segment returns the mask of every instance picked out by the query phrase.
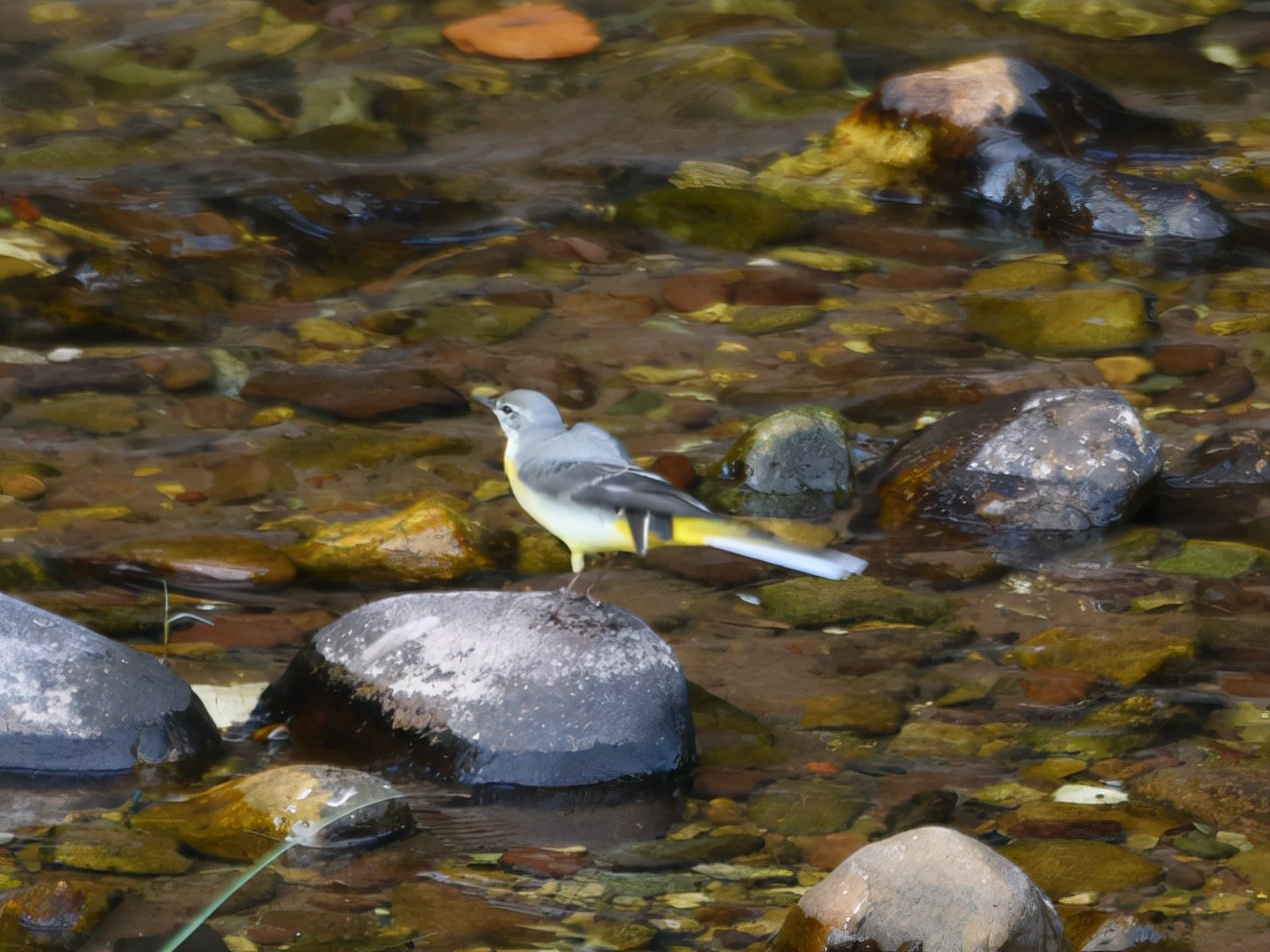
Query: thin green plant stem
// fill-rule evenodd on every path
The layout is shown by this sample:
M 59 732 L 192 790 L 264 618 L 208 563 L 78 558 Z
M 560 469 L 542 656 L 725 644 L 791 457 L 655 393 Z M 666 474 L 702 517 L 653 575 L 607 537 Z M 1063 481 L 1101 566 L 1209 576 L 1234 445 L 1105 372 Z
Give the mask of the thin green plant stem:
M 283 840 L 254 864 L 237 877 L 205 907 L 198 912 L 188 923 L 174 934 L 162 947 L 158 952 L 173 952 L 216 912 L 222 904 L 258 874 L 292 847 L 297 845 L 297 841 Z
M 341 811 L 298 833 L 294 831 L 255 863 L 240 874 L 205 907 L 197 913 L 160 948 L 158 952 L 173 952 L 204 923 L 215 914 L 219 907 L 258 874 L 294 846 L 314 846 L 319 835 L 332 824 L 369 806 L 401 797 L 399 792 L 393 792 L 368 801 L 353 800 Z

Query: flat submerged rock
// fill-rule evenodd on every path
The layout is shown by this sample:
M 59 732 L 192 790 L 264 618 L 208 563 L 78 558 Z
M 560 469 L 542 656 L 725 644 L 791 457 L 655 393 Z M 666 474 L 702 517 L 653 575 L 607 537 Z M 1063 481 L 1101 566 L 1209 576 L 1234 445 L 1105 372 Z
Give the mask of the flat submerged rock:
M 507 784 L 536 787 L 575 786 L 670 774 L 695 761 L 695 741 L 684 675 L 670 648 L 638 618 L 618 608 L 560 594 L 463 591 L 400 595 L 364 606 L 323 629 L 261 700 L 256 718 L 289 721 L 297 743 L 372 758 L 408 759 L 444 779 L 471 784 Z
M 143 764 L 172 763 L 211 756 L 219 749 L 220 735 L 200 700 L 185 682 L 153 658 L 52 613 L 0 593 L 0 769 L 0 773 L 83 775 L 125 772 Z

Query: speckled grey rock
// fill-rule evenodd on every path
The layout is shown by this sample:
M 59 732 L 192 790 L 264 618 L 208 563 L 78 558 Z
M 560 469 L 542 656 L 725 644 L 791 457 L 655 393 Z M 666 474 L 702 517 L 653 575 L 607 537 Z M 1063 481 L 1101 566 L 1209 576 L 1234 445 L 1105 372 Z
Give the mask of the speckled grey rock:
M 882 950 L 893 950 L 908 942 L 921 945 L 924 952 L 1066 952 L 1070 949 L 1054 906 L 1019 868 L 978 841 L 945 827 L 928 826 L 901 833 L 856 851 L 816 886 L 807 891 L 787 918 L 776 941 L 775 952 L 815 952 L 850 947 L 852 942 L 875 942 Z
M 0 593 L 0 772 L 86 775 L 128 771 L 141 764 L 171 763 L 209 756 L 219 750 L 220 734 L 198 698 L 186 683 L 153 658 L 56 615 Z
M 550 787 L 573 786 L 672 773 L 695 760 L 695 743 L 684 675 L 670 648 L 636 617 L 614 607 L 556 593 L 455 591 L 401 595 L 366 605 L 318 632 L 311 651 L 302 653 L 262 699 L 256 716 L 269 720 L 288 719 L 297 744 L 345 745 L 363 757 L 409 760 L 446 779 L 467 783 Z
M 1161 439 L 1144 427 L 1134 409 L 1113 389 L 1093 388 L 1048 390 L 993 399 L 943 419 L 901 450 L 882 481 L 883 525 L 895 525 L 915 515 L 1016 530 L 1050 532 L 1078 532 L 1113 525 L 1131 514 L 1161 466 Z

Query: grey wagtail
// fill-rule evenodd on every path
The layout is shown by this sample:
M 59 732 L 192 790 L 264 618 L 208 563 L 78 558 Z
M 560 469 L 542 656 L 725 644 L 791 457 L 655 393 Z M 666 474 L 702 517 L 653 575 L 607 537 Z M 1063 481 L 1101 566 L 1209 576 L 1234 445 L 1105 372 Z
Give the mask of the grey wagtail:
M 788 543 L 740 522 L 719 515 L 660 476 L 636 466 L 619 441 L 600 427 L 583 422 L 567 428 L 555 404 L 545 395 L 532 390 L 515 390 L 495 399 L 474 398 L 493 411 L 507 439 L 503 466 L 515 498 L 529 515 L 569 547 L 574 574 L 583 572 L 587 553 L 630 552 L 643 556 L 651 548 L 667 545 L 707 546 L 819 577 L 838 580 L 862 572 L 868 563 L 847 553 Z

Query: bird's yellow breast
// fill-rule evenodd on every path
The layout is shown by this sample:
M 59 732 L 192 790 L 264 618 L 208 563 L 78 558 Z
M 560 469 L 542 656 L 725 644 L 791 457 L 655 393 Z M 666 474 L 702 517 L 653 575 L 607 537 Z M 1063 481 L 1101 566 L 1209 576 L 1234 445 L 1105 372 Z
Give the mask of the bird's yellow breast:
M 635 552 L 635 547 L 626 519 L 609 508 L 585 505 L 564 497 L 546 494 L 527 486 L 520 478 L 514 461 L 505 456 L 504 469 L 514 496 L 522 508 L 538 523 L 562 541 L 574 553 Z

